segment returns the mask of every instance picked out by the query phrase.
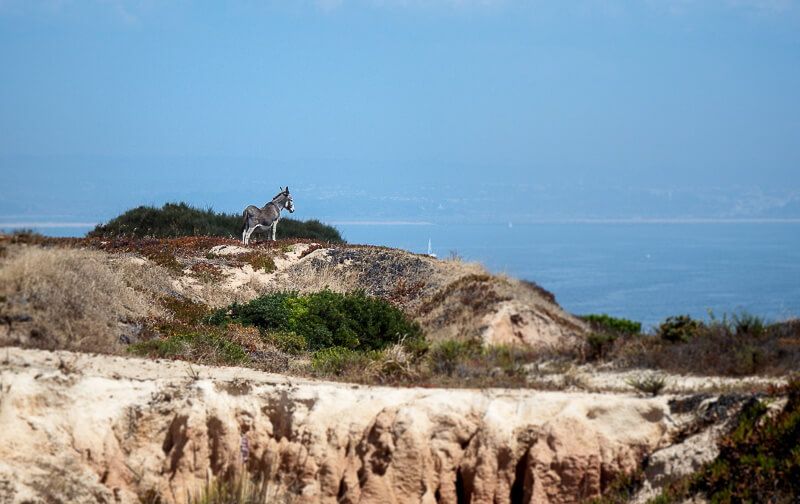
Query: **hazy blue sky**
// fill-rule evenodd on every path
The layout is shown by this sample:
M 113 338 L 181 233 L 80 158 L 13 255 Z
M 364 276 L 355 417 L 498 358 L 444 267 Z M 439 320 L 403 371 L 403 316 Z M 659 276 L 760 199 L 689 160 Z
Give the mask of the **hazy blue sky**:
M 386 205 L 410 197 L 417 185 L 430 186 L 428 205 L 446 206 L 446 199 L 475 200 L 491 208 L 508 192 L 528 188 L 577 215 L 636 214 L 638 198 L 674 196 L 669 190 L 713 190 L 694 199 L 723 198 L 726 210 L 708 215 L 734 215 L 742 203 L 800 207 L 800 3 L 787 0 L 538 1 L 490 0 L 329 0 L 311 1 L 0 0 L 0 168 L 5 187 L 0 194 L 0 215 L 44 216 L 49 202 L 62 207 L 51 215 L 85 215 L 103 218 L 132 204 L 184 199 L 227 209 L 265 200 L 281 185 L 294 184 L 312 203 L 298 208 L 341 216 L 320 201 L 346 193 L 380 195 Z M 596 194 L 585 197 L 593 186 L 636 195 L 623 210 Z M 519 214 L 540 215 L 528 197 L 517 194 Z M 415 213 L 401 206 L 373 214 L 395 218 Z M 492 188 L 479 194 L 478 185 Z

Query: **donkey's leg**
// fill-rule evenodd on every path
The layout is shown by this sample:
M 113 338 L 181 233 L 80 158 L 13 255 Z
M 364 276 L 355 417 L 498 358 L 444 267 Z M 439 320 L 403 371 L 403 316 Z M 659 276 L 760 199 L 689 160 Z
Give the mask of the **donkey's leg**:
M 251 235 L 259 228 L 262 227 L 260 224 L 256 224 L 250 231 L 248 237 L 248 243 L 249 245 Z
M 250 237 L 254 229 L 249 220 L 246 223 L 245 228 L 243 232 L 243 240 L 245 245 L 249 245 Z
M 245 245 L 249 245 L 251 236 L 258 226 L 252 226 L 254 227 L 250 227 L 246 230 L 246 234 Z
M 276 220 L 272 225 L 272 241 L 276 241 L 276 233 L 277 225 L 278 221 Z

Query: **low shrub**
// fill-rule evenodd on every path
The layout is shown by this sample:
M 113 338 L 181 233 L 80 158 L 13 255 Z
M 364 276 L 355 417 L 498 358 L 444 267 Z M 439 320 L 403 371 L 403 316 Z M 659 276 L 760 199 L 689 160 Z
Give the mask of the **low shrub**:
M 706 466 L 692 485 L 692 491 L 706 493 L 712 502 L 795 502 L 800 494 L 800 380 L 793 380 L 787 388 L 788 401 L 779 413 L 774 415 L 768 414 L 768 408 L 762 401 L 753 401 L 743 410 L 736 428 L 719 443 L 720 453 L 716 460 Z
M 312 355 L 311 370 L 314 375 L 321 377 L 334 377 L 351 381 L 370 383 L 382 383 L 405 384 L 415 381 L 421 377 L 422 373 L 420 368 L 421 360 L 411 352 L 402 344 L 395 344 L 380 350 L 358 351 L 340 347 L 333 347 L 320 350 Z
M 602 496 L 588 500 L 585 504 L 627 504 L 633 501 L 637 493 L 641 488 L 645 477 L 643 470 L 639 469 L 631 472 L 623 472 L 617 475 L 608 485 L 604 490 Z M 649 500 L 646 504 L 667 504 L 653 500 Z
M 702 327 L 702 322 L 693 319 L 688 315 L 669 316 L 665 321 L 660 324 L 657 334 L 663 340 L 675 343 L 678 342 L 688 342 L 699 333 Z
M 248 264 L 256 271 L 262 271 L 266 273 L 273 273 L 276 269 L 276 265 L 273 258 L 269 255 L 258 252 L 252 252 L 243 254 L 238 258 L 242 262 Z
M 415 378 L 418 374 L 416 367 L 419 356 L 402 344 L 395 344 L 381 351 L 378 359 L 379 373 L 381 381 L 395 380 L 407 380 Z
M 226 276 L 219 267 L 213 264 L 201 262 L 193 264 L 190 268 L 191 274 L 200 281 L 206 283 L 214 283 L 219 282 Z
M 312 360 L 311 367 L 314 372 L 321 375 L 334 375 L 339 376 L 354 371 L 362 377 L 366 377 L 368 371 L 375 359 L 376 355 L 365 352 L 361 352 L 347 348 L 338 347 L 333 347 L 325 348 L 314 353 Z
M 481 349 L 481 360 L 486 366 L 491 368 L 490 374 L 496 374 L 501 373 L 507 377 L 524 377 L 527 373 L 524 366 L 532 360 L 533 354 L 531 350 L 522 346 L 516 345 L 493 345 Z
M 737 335 L 747 335 L 757 337 L 763 335 L 768 324 L 767 324 L 763 318 L 746 312 L 735 313 L 731 318 L 733 327 Z
M 264 338 L 265 341 L 272 344 L 279 349 L 290 354 L 296 354 L 304 352 L 308 349 L 308 342 L 304 337 L 291 331 L 274 331 L 267 334 Z
M 161 304 L 170 314 L 174 321 L 187 325 L 194 325 L 203 321 L 210 313 L 209 308 L 204 304 L 196 302 L 184 297 L 174 296 L 168 296 L 161 299 Z
M 383 348 L 389 344 L 405 341 L 412 343 L 423 338 L 420 326 L 387 301 L 358 292 L 343 294 L 325 290 L 320 292 L 302 295 L 297 293 L 284 292 L 265 295 L 245 304 L 234 304 L 212 315 L 208 320 L 217 324 L 234 321 L 259 327 L 268 333 L 281 332 L 292 333 L 304 339 L 309 350 L 318 350 L 331 347 L 340 347 L 356 350 L 374 350 Z
M 602 352 L 603 358 L 613 360 L 620 364 L 633 367 L 656 368 L 672 372 L 711 375 L 741 376 L 759 374 L 779 375 L 797 370 L 797 364 L 800 360 L 800 321 L 794 320 L 769 324 L 758 318 L 740 316 L 713 318 L 707 323 L 693 320 L 686 316 L 670 317 L 658 328 L 657 337 L 628 336 L 619 338 L 610 346 L 602 338 L 589 337 L 591 343 L 587 342 L 587 356 L 593 356 L 592 352 Z M 738 318 L 743 323 L 735 323 Z
M 154 358 L 166 358 L 213 364 L 224 364 L 231 365 L 244 363 L 248 361 L 248 354 L 242 346 L 217 334 L 205 332 L 191 332 L 172 335 L 166 338 L 149 340 L 131 345 L 128 350 L 135 355 L 146 356 Z
M 611 351 L 615 342 L 620 337 L 616 334 L 612 333 L 591 333 L 586 339 L 586 344 L 587 348 L 586 355 L 586 359 L 590 361 L 605 358 Z
M 666 387 L 667 383 L 666 377 L 659 374 L 646 374 L 648 375 L 643 375 L 633 378 L 627 380 L 628 385 L 645 394 L 656 396 Z
M 641 331 L 641 323 L 627 319 L 614 317 L 604 314 L 588 314 L 580 317 L 591 325 L 594 330 L 622 334 L 639 334 Z
M 201 491 L 189 497 L 188 504 L 257 504 L 275 503 L 290 504 L 298 500 L 296 494 L 271 482 L 256 478 L 245 472 L 238 472 L 232 477 L 220 477 L 207 481 Z M 141 497 L 140 502 L 162 502 L 161 496 L 154 494 Z
M 457 370 L 460 365 L 473 358 L 480 355 L 482 350 L 480 343 L 471 340 L 467 341 L 455 340 L 445 340 L 433 346 L 429 352 L 427 358 L 434 373 L 448 376 L 452 376 Z
M 337 228 L 325 224 L 315 219 L 303 221 L 287 218 L 282 218 L 279 223 L 276 234 L 277 239 L 300 238 L 322 241 L 332 243 L 346 243 Z

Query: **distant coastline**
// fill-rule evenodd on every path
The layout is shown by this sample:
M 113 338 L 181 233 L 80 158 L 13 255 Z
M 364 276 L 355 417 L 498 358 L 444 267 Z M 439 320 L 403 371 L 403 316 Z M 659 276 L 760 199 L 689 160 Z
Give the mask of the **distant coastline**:
M 788 224 L 795 224 L 800 223 L 800 218 L 642 218 L 594 219 L 547 219 L 525 220 L 518 222 L 518 224 L 769 224 L 773 223 Z
M 53 222 L 47 221 L 45 222 L 0 222 L 0 229 L 4 230 L 9 229 L 49 228 L 74 228 L 93 227 L 99 224 L 98 222 Z
M 800 224 L 800 218 L 566 218 L 564 219 L 527 219 L 499 221 L 495 224 L 505 224 L 510 221 L 515 225 L 560 224 L 676 224 Z M 48 221 L 14 221 L 4 222 L 0 221 L 0 230 L 9 231 L 16 229 L 61 228 L 93 228 L 102 222 Z M 438 223 L 430 221 L 400 220 L 329 220 L 323 219 L 323 221 L 331 225 L 354 226 L 434 226 L 438 224 L 446 225 L 463 223 L 454 222 Z

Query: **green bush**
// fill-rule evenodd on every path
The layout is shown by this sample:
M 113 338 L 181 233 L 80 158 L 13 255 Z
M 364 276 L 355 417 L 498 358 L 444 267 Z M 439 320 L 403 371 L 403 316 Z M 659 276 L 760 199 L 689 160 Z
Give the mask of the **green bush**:
M 264 339 L 268 342 L 273 344 L 279 349 L 287 353 L 296 354 L 306 351 L 308 348 L 308 342 L 304 337 L 291 331 L 275 331 L 267 334 L 267 335 Z
M 345 242 L 340 233 L 335 227 L 324 224 L 318 220 L 313 219 L 301 221 L 289 218 L 282 218 L 279 223 L 276 235 L 277 239 L 294 238 L 303 238 L 333 243 L 343 243 Z
M 213 314 L 210 320 L 214 322 L 226 322 L 232 319 L 246 325 L 252 325 L 271 330 L 291 330 L 289 324 L 290 310 L 288 299 L 296 298 L 296 294 L 286 292 L 264 295 L 245 304 L 234 303 L 226 309 L 220 310 Z
M 392 343 L 407 342 L 413 345 L 423 338 L 420 326 L 406 317 L 399 309 L 382 299 L 368 296 L 362 292 L 342 294 L 326 290 L 320 292 L 303 295 L 287 292 L 264 295 L 246 304 L 235 304 L 212 315 L 208 320 L 218 324 L 232 321 L 259 327 L 268 333 L 289 332 L 303 338 L 309 350 L 318 350 L 331 347 L 341 347 L 356 350 L 371 350 L 380 349 Z
M 689 315 L 669 316 L 665 321 L 661 323 L 658 329 L 658 334 L 661 339 L 671 342 L 688 342 L 694 337 L 698 335 L 703 326 L 701 322 L 693 319 Z
M 610 333 L 592 333 L 586 338 L 587 348 L 587 359 L 590 360 L 601 359 L 607 356 L 610 351 L 613 347 L 614 342 L 620 337 L 616 334 Z
M 145 237 L 168 238 L 187 236 L 212 236 L 241 238 L 242 215 L 221 213 L 208 209 L 204 210 L 182 203 L 167 203 L 160 208 L 149 206 L 140 206 L 129 210 L 106 223 L 95 227 L 87 236 L 106 238 L 121 236 L 130 237 Z M 344 241 L 336 228 L 324 224 L 317 220 L 300 221 L 288 218 L 280 219 L 276 235 L 277 239 L 296 238 L 304 238 L 342 244 Z
M 591 314 L 580 317 L 587 322 L 595 329 L 599 331 L 605 331 L 622 334 L 639 334 L 641 331 L 641 323 L 627 319 L 614 317 L 604 314 Z

